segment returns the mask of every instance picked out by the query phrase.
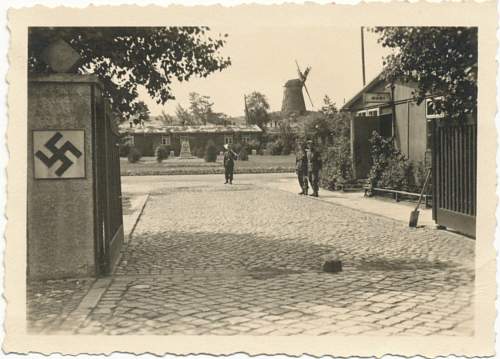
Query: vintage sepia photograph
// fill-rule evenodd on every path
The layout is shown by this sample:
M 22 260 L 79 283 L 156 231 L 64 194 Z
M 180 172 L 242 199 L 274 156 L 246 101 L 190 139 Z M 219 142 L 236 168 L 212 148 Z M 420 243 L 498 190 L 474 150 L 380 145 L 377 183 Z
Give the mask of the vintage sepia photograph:
M 333 72 L 328 61 L 312 51 L 318 44 L 306 44 L 304 39 L 315 34 L 298 32 L 221 32 L 203 27 L 138 28 L 29 28 L 29 155 L 33 157 L 28 185 L 28 326 L 33 331 L 89 334 L 294 335 L 362 334 L 473 335 L 474 238 L 476 205 L 477 27 L 391 27 L 330 29 L 330 37 L 352 45 L 352 57 L 342 70 L 351 80 L 335 81 L 335 91 L 322 81 Z M 280 47 L 271 58 L 259 55 L 273 44 Z M 243 50 L 231 44 L 232 40 L 246 44 Z
M 478 123 L 493 120 L 478 114 L 480 31 L 473 25 L 413 26 L 384 23 L 283 26 L 279 23 L 251 26 L 193 23 L 153 26 L 67 26 L 27 26 L 26 30 L 26 134 L 26 202 L 25 330 L 28 335 L 110 338 L 129 336 L 192 336 L 264 338 L 305 336 L 311 338 L 413 338 L 474 339 L 479 325 L 476 307 L 487 297 L 478 296 L 477 269 L 478 209 L 484 199 L 478 197 Z

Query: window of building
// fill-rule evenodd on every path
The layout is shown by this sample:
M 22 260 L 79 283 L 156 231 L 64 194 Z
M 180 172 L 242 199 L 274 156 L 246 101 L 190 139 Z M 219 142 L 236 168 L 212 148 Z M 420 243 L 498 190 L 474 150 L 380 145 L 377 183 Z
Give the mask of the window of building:
M 356 116 L 361 117 L 374 117 L 379 116 L 380 112 L 379 108 L 373 108 L 375 109 L 361 110 L 356 112 Z
M 224 143 L 227 144 L 233 144 L 233 135 L 224 135 Z
M 161 144 L 164 145 L 171 145 L 171 140 L 170 136 L 166 135 L 168 136 L 162 136 L 161 140 Z
M 435 106 L 435 104 L 443 100 L 443 97 L 436 97 L 434 98 L 430 98 L 425 100 L 426 112 L 426 118 L 430 119 L 435 118 L 443 118 L 445 113 L 436 111 Z
M 251 136 L 249 135 L 242 135 L 241 137 L 242 143 L 249 143 L 251 140 Z

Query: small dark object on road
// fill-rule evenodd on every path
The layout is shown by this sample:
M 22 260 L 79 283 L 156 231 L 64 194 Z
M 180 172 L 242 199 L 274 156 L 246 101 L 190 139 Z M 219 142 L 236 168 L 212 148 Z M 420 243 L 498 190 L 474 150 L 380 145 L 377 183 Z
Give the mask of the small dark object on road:
M 324 272 L 333 273 L 341 272 L 342 270 L 342 263 L 341 261 L 337 259 L 332 259 L 334 260 L 326 260 L 323 265 L 323 270 Z

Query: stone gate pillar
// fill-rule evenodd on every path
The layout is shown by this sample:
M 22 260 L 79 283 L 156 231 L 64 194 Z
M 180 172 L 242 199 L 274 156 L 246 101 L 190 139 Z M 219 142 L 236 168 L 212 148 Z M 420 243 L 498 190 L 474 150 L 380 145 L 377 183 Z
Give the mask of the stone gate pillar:
M 92 108 L 91 103 L 91 86 L 93 79 L 87 78 L 85 83 L 81 76 L 65 74 L 56 74 L 29 78 L 28 89 L 28 263 L 28 277 L 37 279 L 85 276 L 92 276 L 96 274 L 95 267 L 93 221 L 93 195 L 91 129 Z
M 96 122 L 105 120 L 99 114 L 104 106 L 99 106 L 100 86 L 97 77 L 63 73 L 30 76 L 28 86 L 28 163 L 27 251 L 28 279 L 53 279 L 73 277 L 95 276 L 99 274 L 103 252 L 102 237 L 105 228 L 97 225 L 96 215 L 99 211 L 96 191 L 100 190 L 100 196 L 105 195 L 105 191 L 96 179 Z M 66 51 L 74 51 L 63 44 L 59 44 Z M 61 51 L 61 47 L 56 47 L 50 51 Z M 61 61 L 53 67 L 61 66 Z

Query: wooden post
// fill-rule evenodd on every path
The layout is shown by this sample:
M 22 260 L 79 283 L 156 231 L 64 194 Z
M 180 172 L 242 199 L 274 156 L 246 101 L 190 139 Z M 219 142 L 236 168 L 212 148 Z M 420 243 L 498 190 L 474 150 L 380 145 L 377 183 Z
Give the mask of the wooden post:
M 363 88 L 366 84 L 365 67 L 365 62 L 364 43 L 364 28 L 362 25 L 361 30 L 361 47 L 362 65 L 362 70 L 363 84 Z

